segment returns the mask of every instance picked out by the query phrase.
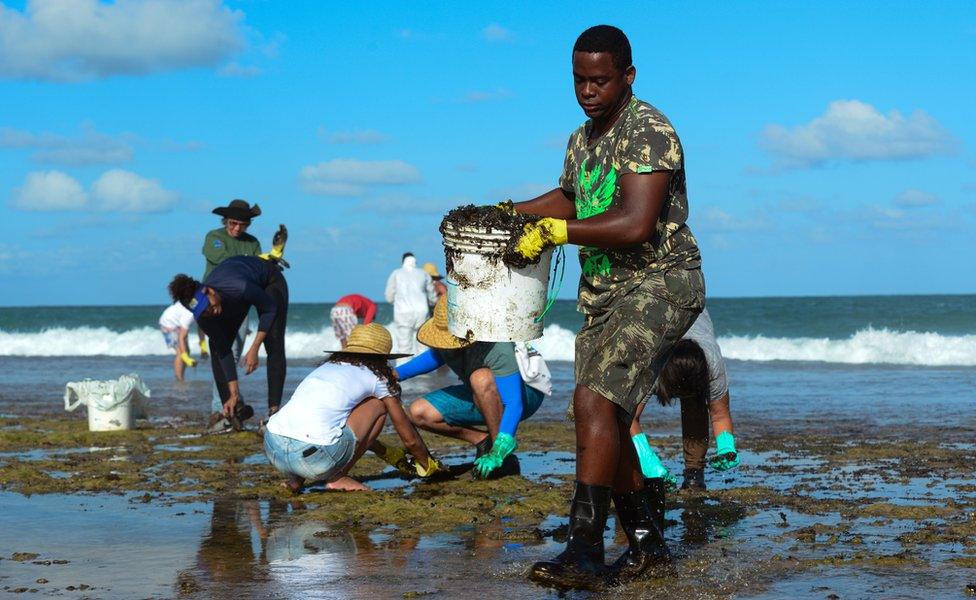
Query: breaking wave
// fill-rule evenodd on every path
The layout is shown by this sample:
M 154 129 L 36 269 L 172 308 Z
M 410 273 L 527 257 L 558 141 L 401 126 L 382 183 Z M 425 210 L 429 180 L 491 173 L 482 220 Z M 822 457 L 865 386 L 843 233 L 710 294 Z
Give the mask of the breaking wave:
M 853 364 L 886 364 L 932 366 L 976 366 L 976 335 L 950 335 L 866 328 L 845 339 L 811 338 L 781 338 L 761 336 L 729 336 L 718 339 L 725 358 L 747 361 L 798 361 Z M 116 332 L 104 327 L 81 327 L 77 328 L 53 328 L 38 332 L 0 332 L 0 356 L 132 356 L 169 354 L 157 328 L 145 327 Z M 286 354 L 295 358 L 314 358 L 322 356 L 324 351 L 338 348 L 338 344 L 330 327 L 315 331 L 289 331 L 286 340 Z M 575 332 L 558 325 L 549 325 L 545 330 L 545 336 L 533 343 L 547 359 L 553 361 L 573 361 Z M 191 351 L 196 351 L 196 333 L 191 333 L 190 341 Z

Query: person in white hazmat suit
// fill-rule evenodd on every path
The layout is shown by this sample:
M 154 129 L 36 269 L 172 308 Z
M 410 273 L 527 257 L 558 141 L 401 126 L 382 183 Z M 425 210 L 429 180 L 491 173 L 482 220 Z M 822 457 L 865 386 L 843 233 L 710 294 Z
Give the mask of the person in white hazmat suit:
M 412 253 L 408 252 L 403 255 L 402 266 L 391 273 L 388 279 L 385 291 L 385 299 L 394 305 L 394 315 L 395 335 L 398 353 L 416 354 L 419 350 L 419 344 L 416 339 L 416 333 L 429 316 L 429 308 L 435 303 L 437 298 L 431 276 L 422 269 L 417 267 L 417 261 Z

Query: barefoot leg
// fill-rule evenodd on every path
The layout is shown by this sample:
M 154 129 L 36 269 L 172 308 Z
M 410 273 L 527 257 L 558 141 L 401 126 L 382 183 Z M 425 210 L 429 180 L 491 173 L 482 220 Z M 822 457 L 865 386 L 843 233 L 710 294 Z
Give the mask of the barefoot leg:
M 327 489 L 342 491 L 368 491 L 371 489 L 348 476 L 341 476 L 340 478 L 326 484 Z

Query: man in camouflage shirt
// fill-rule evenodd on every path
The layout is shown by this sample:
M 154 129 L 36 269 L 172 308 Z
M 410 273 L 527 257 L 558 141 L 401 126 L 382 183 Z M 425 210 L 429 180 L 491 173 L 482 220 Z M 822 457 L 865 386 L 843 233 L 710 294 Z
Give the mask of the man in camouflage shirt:
M 553 560 L 534 564 L 529 577 L 540 584 L 560 588 L 593 588 L 638 577 L 671 558 L 663 538 L 664 482 L 660 478 L 644 481 L 628 429 L 634 410 L 650 391 L 675 342 L 679 340 L 704 306 L 704 285 L 697 242 L 685 223 L 688 214 L 683 153 L 679 138 L 667 118 L 654 107 L 634 97 L 631 88 L 636 74 L 627 37 L 616 27 L 596 26 L 582 33 L 572 50 L 576 98 L 589 119 L 570 136 L 559 187 L 537 198 L 515 205 L 516 211 L 545 217 L 534 225 L 528 225 L 516 248 L 529 259 L 554 245 L 572 243 L 580 246 L 581 274 L 578 307 L 587 319 L 576 340 L 574 409 L 577 440 L 577 480 L 570 513 L 570 526 L 566 550 Z M 603 535 L 610 498 L 629 541 L 629 550 L 608 569 L 604 563 Z

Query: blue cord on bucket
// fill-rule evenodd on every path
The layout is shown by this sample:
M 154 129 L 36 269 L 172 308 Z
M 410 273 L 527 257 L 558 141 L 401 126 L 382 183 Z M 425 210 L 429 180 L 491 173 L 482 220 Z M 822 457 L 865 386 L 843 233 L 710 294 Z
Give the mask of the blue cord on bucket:
M 555 261 L 552 271 L 552 277 L 555 284 L 550 283 L 550 290 L 553 290 L 551 294 L 547 294 L 547 298 L 546 305 L 543 312 L 539 316 L 534 319 L 535 323 L 541 322 L 554 304 L 558 296 L 561 286 L 565 271 L 564 248 L 561 244 L 555 251 Z M 558 277 L 555 276 L 558 269 Z

